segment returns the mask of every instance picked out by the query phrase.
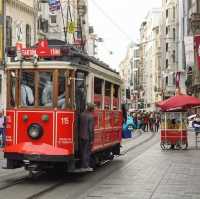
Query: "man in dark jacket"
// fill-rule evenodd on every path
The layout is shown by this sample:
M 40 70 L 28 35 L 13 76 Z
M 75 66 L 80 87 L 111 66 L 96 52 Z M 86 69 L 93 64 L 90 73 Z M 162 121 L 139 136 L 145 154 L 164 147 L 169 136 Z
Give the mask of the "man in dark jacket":
M 83 170 L 87 171 L 91 171 L 94 169 L 90 168 L 90 161 L 91 149 L 94 138 L 94 118 L 93 114 L 94 110 L 94 105 L 90 103 L 90 104 L 87 105 L 87 110 L 80 114 L 80 142 L 81 166 Z

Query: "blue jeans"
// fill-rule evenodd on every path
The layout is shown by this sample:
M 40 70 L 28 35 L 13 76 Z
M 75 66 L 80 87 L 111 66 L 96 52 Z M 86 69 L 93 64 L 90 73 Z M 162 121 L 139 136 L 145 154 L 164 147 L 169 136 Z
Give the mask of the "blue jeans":
M 5 129 L 4 128 L 0 128 L 0 135 L 2 138 L 1 147 L 4 147 L 5 143 Z

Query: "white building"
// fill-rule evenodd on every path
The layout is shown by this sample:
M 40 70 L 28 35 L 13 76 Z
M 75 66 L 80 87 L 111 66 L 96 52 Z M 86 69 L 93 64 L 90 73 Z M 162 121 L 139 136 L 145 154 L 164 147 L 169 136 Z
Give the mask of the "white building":
M 5 14 L 4 12 L 5 19 L 5 26 L 4 24 L 5 32 L 5 36 L 4 34 L 5 42 L 5 48 L 7 47 L 16 46 L 16 43 L 20 43 L 24 47 L 29 47 L 35 43 L 37 39 L 37 9 L 38 9 L 36 0 L 8 0 L 3 2 L 5 2 Z M 1 81 L 0 105 L 0 108 L 5 108 L 6 104 L 6 87 L 5 80 L 6 76 L 5 75 L 3 67 L 0 71 Z M 5 57 L 5 62 L 9 61 L 10 60 Z
M 133 72 L 132 74 L 133 66 L 133 61 L 134 49 L 134 45 L 132 44 L 131 43 L 128 47 L 126 55 L 124 59 L 125 60 L 122 60 L 119 66 L 119 73 L 123 82 L 124 86 L 122 93 L 122 99 L 124 103 L 128 103 L 130 108 L 131 108 L 132 104 L 130 92 L 132 84 L 133 84 Z
M 6 47 L 10 46 L 14 46 L 17 42 L 22 44 L 25 47 L 29 47 L 33 44 L 34 44 L 37 39 L 36 37 L 37 35 L 37 5 L 34 0 L 28 0 L 30 1 L 24 0 L 17 1 L 15 0 L 9 0 L 4 2 L 6 2 L 5 8 L 6 22 Z
M 140 39 L 141 51 L 141 66 L 142 70 L 140 69 L 142 77 L 142 85 L 144 93 L 143 99 L 144 101 L 144 108 L 148 109 L 149 110 L 154 110 L 155 106 L 155 102 L 159 100 L 160 98 L 160 62 L 161 54 L 160 56 L 161 51 L 160 46 L 160 25 L 161 9 L 157 8 L 155 8 L 150 11 L 149 12 L 141 26 L 140 33 L 141 41 Z
M 88 15 L 87 11 L 88 7 L 88 3 L 87 0 L 70 0 L 68 5 L 68 1 L 64 0 L 61 0 L 61 9 L 53 11 L 50 10 L 49 7 L 48 3 L 42 3 L 40 8 L 41 18 L 43 18 L 43 21 L 48 19 L 48 31 L 46 35 L 47 39 L 57 39 L 61 40 L 66 41 L 71 44 L 76 44 L 77 46 L 81 45 L 81 42 L 84 42 L 85 48 L 84 48 L 87 53 L 88 51 L 88 40 L 89 34 Z
M 162 3 L 162 14 L 161 37 L 162 57 L 162 61 L 163 65 L 162 72 L 163 96 L 163 98 L 167 98 L 174 95 L 175 94 L 176 84 L 176 74 L 178 71 L 178 39 L 179 35 L 178 34 L 179 30 L 178 21 L 179 20 L 178 15 L 178 4 L 177 0 L 163 0 Z

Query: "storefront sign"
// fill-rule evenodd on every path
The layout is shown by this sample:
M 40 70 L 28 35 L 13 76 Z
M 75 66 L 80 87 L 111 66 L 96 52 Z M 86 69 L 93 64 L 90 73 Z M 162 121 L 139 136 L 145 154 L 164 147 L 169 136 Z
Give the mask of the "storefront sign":
M 196 54 L 196 61 L 198 69 L 200 70 L 200 35 L 198 35 L 194 37 L 195 48 Z

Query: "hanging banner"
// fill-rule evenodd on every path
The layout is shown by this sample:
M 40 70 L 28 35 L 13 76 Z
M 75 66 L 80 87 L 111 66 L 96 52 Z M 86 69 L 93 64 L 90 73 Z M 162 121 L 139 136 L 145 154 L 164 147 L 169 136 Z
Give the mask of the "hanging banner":
M 60 0 L 48 0 L 49 8 L 49 9 L 51 12 L 55 11 L 60 10 L 61 6 L 61 4 Z
M 198 69 L 200 70 L 200 35 L 196 35 L 195 37 L 194 35 L 194 40 L 196 55 L 196 61 Z
M 68 25 L 67 32 L 72 33 L 74 33 L 76 30 L 75 23 L 73 22 L 69 22 Z

